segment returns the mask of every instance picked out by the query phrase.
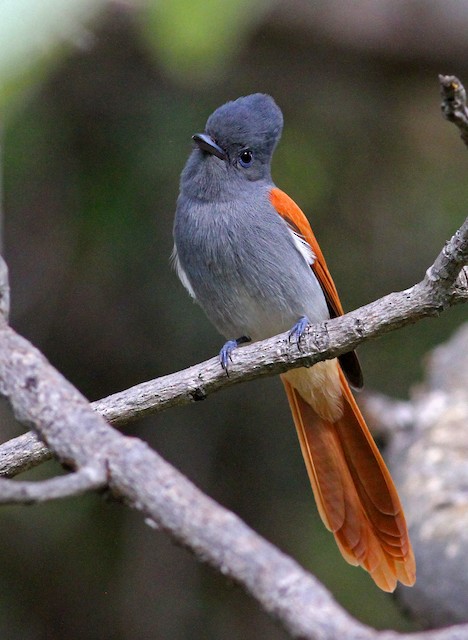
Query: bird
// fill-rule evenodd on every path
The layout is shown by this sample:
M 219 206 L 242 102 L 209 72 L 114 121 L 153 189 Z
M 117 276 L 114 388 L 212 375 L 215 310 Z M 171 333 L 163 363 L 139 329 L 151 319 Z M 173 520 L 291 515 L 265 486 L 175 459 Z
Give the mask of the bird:
M 179 279 L 226 341 L 220 352 L 220 363 L 227 373 L 234 349 L 248 342 L 255 342 L 287 331 L 298 346 L 309 324 L 320 323 L 344 314 L 338 293 L 308 219 L 296 203 L 272 181 L 271 160 L 283 129 L 283 114 L 272 97 L 263 93 L 254 93 L 223 104 L 210 115 L 203 132 L 193 135 L 193 148 L 182 171 L 173 229 L 174 247 L 172 258 Z M 363 377 L 355 351 L 310 366 L 291 369 L 281 375 L 313 492 L 322 521 L 333 534 L 339 550 L 348 563 L 363 567 L 382 590 L 392 593 L 398 582 L 411 587 L 415 582 L 416 566 L 403 510 L 395 485 L 351 391 L 363 387 Z

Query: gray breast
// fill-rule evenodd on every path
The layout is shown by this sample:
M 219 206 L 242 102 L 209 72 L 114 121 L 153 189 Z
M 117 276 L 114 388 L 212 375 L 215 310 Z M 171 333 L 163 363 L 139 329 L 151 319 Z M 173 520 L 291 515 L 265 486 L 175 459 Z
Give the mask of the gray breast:
M 256 189 L 240 203 L 236 200 L 215 205 L 183 196 L 179 198 L 174 228 L 174 236 L 181 279 L 191 290 L 211 321 L 224 337 L 235 338 L 246 335 L 256 340 L 287 330 L 304 314 L 314 323 L 328 318 L 327 306 L 319 284 L 304 256 L 298 249 L 286 224 L 269 203 L 267 192 L 270 187 L 260 188 Z

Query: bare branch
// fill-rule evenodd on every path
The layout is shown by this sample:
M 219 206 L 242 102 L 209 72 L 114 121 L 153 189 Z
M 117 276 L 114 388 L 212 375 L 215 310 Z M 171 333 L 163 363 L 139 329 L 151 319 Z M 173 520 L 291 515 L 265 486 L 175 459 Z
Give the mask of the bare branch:
M 44 443 L 40 441 L 37 435 L 33 432 L 28 432 L 8 441 L 0 446 L 0 475 L 5 477 L 14 476 L 20 473 L 36 466 L 52 458 L 53 454 Z
M 5 479 L 0 479 L 0 504 L 14 503 L 18 504 L 22 503 L 29 504 L 53 500 L 82 494 L 89 491 L 101 489 L 107 487 L 107 476 L 103 467 L 94 467 L 89 465 L 73 473 L 38 482 L 17 481 Z
M 289 343 L 287 333 L 235 350 L 228 378 L 219 365 L 218 357 L 184 370 L 146 382 L 92 403 L 92 407 L 113 425 L 120 426 L 134 420 L 175 406 L 202 400 L 212 393 L 226 387 L 256 378 L 280 373 L 292 367 L 310 366 L 321 360 L 335 357 L 359 346 L 362 342 L 415 322 L 423 318 L 437 315 L 447 307 L 468 301 L 468 290 L 461 277 L 461 269 L 468 261 L 468 217 L 462 226 L 445 246 L 434 263 L 428 270 L 423 281 L 404 291 L 393 293 L 343 316 L 309 328 L 301 343 L 301 351 Z M 34 449 L 34 458 L 27 452 L 35 439 L 31 435 L 23 441 L 12 441 L 0 447 L 0 462 L 3 458 L 3 448 L 7 446 L 10 457 L 0 465 L 0 474 L 11 475 L 40 463 L 51 455 L 44 449 Z M 24 462 L 11 465 L 17 455 Z M 17 454 L 11 455 L 16 446 Z
M 439 80 L 442 99 L 441 108 L 444 115 L 447 119 L 455 124 L 461 130 L 461 137 L 467 146 L 468 144 L 468 110 L 466 104 L 466 92 L 464 87 L 456 76 L 446 75 L 439 75 Z
M 267 612 L 279 621 L 293 638 L 335 640 L 342 637 L 352 640 L 411 638 L 388 632 L 376 632 L 352 619 L 333 599 L 320 583 L 296 563 L 250 529 L 235 515 L 215 503 L 141 441 L 121 435 L 110 426 L 90 407 L 85 398 L 56 371 L 35 348 L 9 328 L 3 325 L 0 329 L 0 386 L 2 394 L 8 397 L 18 418 L 26 424 L 33 424 L 62 462 L 81 469 L 91 466 L 97 474 L 97 486 L 102 486 L 102 473 L 107 472 L 108 484 L 114 495 L 144 514 L 148 523 L 167 531 L 174 540 L 191 549 L 194 554 L 243 586 Z M 454 627 L 448 630 L 419 635 L 425 640 L 452 640 L 468 633 L 468 627 Z
M 36 349 L 6 325 L 0 328 L 0 390 L 10 401 L 18 419 L 27 424 L 32 424 L 62 462 L 74 467 L 91 467 L 107 471 L 109 486 L 115 495 L 143 513 L 148 520 L 170 533 L 171 537 L 189 548 L 199 557 L 241 584 L 273 615 L 278 618 L 293 637 L 312 638 L 316 637 L 329 638 L 340 635 L 353 624 L 360 638 L 370 637 L 372 632 L 350 618 L 332 599 L 323 587 L 295 563 L 248 528 L 238 517 L 214 503 L 145 444 L 137 439 L 122 436 L 93 411 L 84 397 L 57 372 Z
M 321 360 L 335 357 L 359 346 L 362 342 L 415 322 L 423 318 L 437 315 L 445 308 L 468 300 L 468 289 L 461 287 L 455 291 L 453 285 L 462 267 L 468 263 L 468 217 L 461 228 L 446 245 L 428 271 L 423 281 L 407 290 L 388 295 L 341 317 L 310 327 L 301 345 L 301 352 L 289 344 L 286 333 L 239 349 L 234 352 L 229 377 L 224 374 L 216 358 L 176 373 L 143 383 L 93 403 L 93 407 L 114 425 L 121 425 L 133 420 L 174 406 L 205 399 L 210 393 L 243 381 L 263 376 L 281 373 L 291 367 L 310 366 Z

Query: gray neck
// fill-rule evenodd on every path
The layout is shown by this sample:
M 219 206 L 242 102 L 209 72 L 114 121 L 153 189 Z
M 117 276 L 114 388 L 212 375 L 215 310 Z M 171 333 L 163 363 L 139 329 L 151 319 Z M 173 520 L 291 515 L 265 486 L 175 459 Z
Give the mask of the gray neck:
M 266 184 L 271 184 L 270 168 L 264 167 L 263 175 L 254 181 L 249 180 L 239 175 L 237 170 L 228 163 L 213 156 L 203 155 L 196 148 L 191 154 L 181 175 L 180 188 L 181 193 L 185 196 L 203 201 L 216 202 L 235 200 L 239 198 L 239 193 L 249 190 L 253 185 Z

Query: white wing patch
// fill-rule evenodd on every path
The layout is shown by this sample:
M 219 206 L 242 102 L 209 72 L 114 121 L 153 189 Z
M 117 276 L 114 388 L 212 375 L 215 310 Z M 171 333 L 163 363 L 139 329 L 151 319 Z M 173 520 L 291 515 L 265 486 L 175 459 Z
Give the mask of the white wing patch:
M 182 284 L 186 289 L 192 298 L 196 299 L 196 296 L 187 276 L 180 263 L 178 256 L 176 245 L 174 243 L 173 251 L 172 251 L 170 260 Z
M 316 259 L 316 257 L 311 247 L 302 235 L 298 233 L 294 230 L 288 225 L 288 229 L 293 239 L 295 245 L 300 254 L 301 254 L 309 266 L 313 265 Z

